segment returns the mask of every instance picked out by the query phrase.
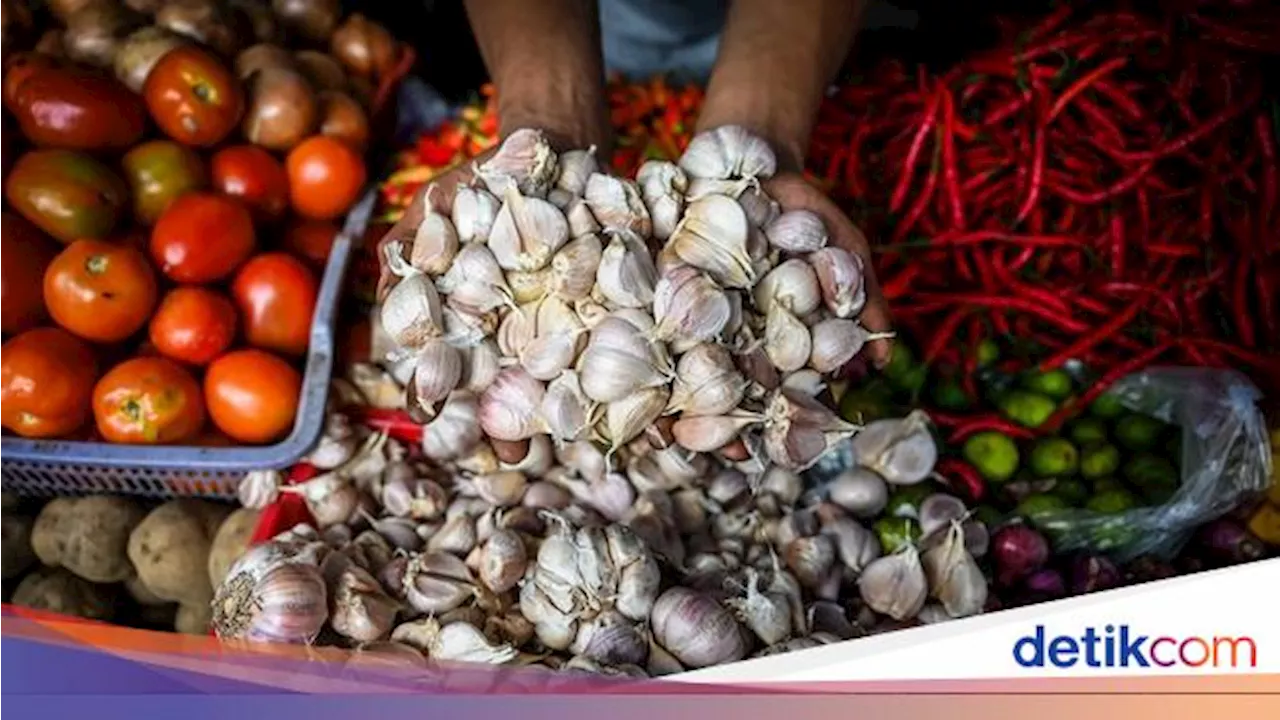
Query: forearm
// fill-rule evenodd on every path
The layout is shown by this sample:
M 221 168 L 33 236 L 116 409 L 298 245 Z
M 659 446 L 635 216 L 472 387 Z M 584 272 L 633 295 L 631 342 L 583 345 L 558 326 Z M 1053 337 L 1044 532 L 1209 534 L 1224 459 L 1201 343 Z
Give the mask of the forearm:
M 609 151 L 610 134 L 604 92 L 597 6 L 594 0 L 467 0 L 465 4 L 474 34 L 497 92 L 498 114 L 501 130 L 505 134 L 522 127 L 538 127 L 549 133 L 554 143 L 562 147 L 585 147 L 595 144 L 603 154 Z
M 812 127 L 825 92 L 849 50 L 867 0 L 733 0 L 698 125 L 700 130 L 728 124 L 742 125 L 773 143 L 782 169 L 800 170 Z

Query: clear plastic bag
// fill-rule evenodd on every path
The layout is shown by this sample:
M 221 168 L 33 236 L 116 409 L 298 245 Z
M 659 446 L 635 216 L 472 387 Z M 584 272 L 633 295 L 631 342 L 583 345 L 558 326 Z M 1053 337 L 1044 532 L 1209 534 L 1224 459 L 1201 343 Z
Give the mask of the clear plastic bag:
M 1054 510 L 1037 517 L 1036 523 L 1051 539 L 1056 552 L 1087 551 L 1107 554 L 1122 562 L 1148 553 L 1168 560 L 1178 552 L 1195 528 L 1234 509 L 1251 495 L 1263 491 L 1270 481 L 1271 455 L 1265 419 L 1256 404 L 1262 394 L 1246 377 L 1234 371 L 1199 368 L 1153 368 L 1124 378 L 1109 390 L 1129 409 L 1181 427 L 1180 486 L 1164 505 L 1139 508 L 1116 514 L 1103 514 L 1081 509 Z M 808 484 L 815 493 L 854 462 L 851 443 L 843 443 L 827 455 L 807 473 Z
M 1246 378 L 1236 371 L 1202 368 L 1158 367 L 1126 377 L 1109 390 L 1129 409 L 1178 426 L 1181 430 L 1180 484 L 1174 494 L 1165 504 L 1108 515 L 1077 509 L 1054 511 L 1036 522 L 1051 538 L 1056 552 L 1085 551 L 1107 553 L 1122 562 L 1148 553 L 1168 560 L 1177 553 L 1195 528 L 1230 511 L 1252 495 L 1266 489 L 1270 476 L 1271 455 L 1265 420 L 1257 405 L 1262 393 Z

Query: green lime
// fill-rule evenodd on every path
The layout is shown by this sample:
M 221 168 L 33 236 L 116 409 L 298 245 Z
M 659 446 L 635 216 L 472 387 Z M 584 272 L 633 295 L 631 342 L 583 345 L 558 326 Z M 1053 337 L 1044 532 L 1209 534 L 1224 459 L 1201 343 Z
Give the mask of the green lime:
M 1004 415 L 1023 426 L 1035 428 L 1043 424 L 1056 410 L 1056 404 L 1052 399 L 1044 395 L 1023 390 L 1013 390 L 1004 395 L 999 402 L 999 406 Z
M 921 530 L 917 520 L 910 518 L 893 517 L 891 518 L 883 518 L 874 523 L 873 528 L 881 544 L 884 554 L 889 554 L 908 543 L 914 544 L 920 540 Z
M 883 514 L 890 517 L 917 518 L 919 507 L 923 500 L 936 491 L 933 483 L 926 482 L 907 486 L 900 486 L 891 493 Z
M 899 376 L 889 378 L 890 383 L 896 391 L 900 392 L 902 395 L 913 399 L 917 398 L 926 385 L 928 379 L 929 369 L 926 365 L 916 365 Z
M 1027 496 L 1015 507 L 1015 513 L 1035 522 L 1037 519 L 1068 508 L 1068 504 L 1060 497 L 1046 493 L 1036 493 Z
M 892 379 L 902 376 L 915 366 L 915 362 L 912 351 L 905 343 L 894 342 L 889 361 L 882 370 L 882 374 L 886 377 Z
M 994 340 L 988 339 L 984 339 L 979 344 L 977 349 L 978 367 L 988 367 L 1000 359 L 1000 351 L 999 346 Z
M 959 381 L 952 378 L 944 378 L 933 384 L 932 395 L 934 402 L 939 409 L 954 411 L 962 411 L 970 407 L 969 399 Z
M 1050 437 L 1036 441 L 1032 448 L 1029 460 L 1029 465 L 1032 472 L 1041 477 L 1048 477 L 1071 476 L 1078 470 L 1080 457 L 1077 448 L 1064 438 L 1058 437 Z
M 1109 476 L 1093 479 L 1091 481 L 1092 493 L 1095 495 L 1125 488 L 1124 484 L 1114 477 Z
M 1120 468 L 1120 450 L 1113 445 L 1104 443 L 1086 445 L 1082 450 L 1080 460 L 1080 474 L 1087 479 L 1101 478 L 1112 475 Z
M 890 414 L 892 406 L 891 390 L 887 385 L 874 381 L 858 388 L 851 388 L 846 391 L 840 402 L 840 414 L 846 421 L 861 424 L 884 418 Z
M 1087 500 L 1089 496 L 1089 489 L 1082 481 L 1074 479 L 1060 479 L 1055 484 L 1052 490 L 1052 493 L 1063 500 L 1067 505 L 1076 506 L 1084 504 Z
M 1068 433 L 1069 438 L 1078 445 L 1085 446 L 1094 443 L 1099 443 L 1107 441 L 1107 430 L 1105 422 L 1097 418 L 1091 417 L 1080 417 L 1071 423 Z
M 1125 463 L 1122 473 L 1129 482 L 1142 489 L 1157 487 L 1176 487 L 1179 483 L 1179 473 L 1174 464 L 1165 458 L 1151 453 L 1139 453 Z
M 1148 450 L 1155 446 L 1165 428 L 1165 424 L 1154 418 L 1140 414 L 1126 414 L 1117 420 L 1114 427 L 1114 434 L 1120 445 L 1131 450 Z
M 1091 414 L 1102 419 L 1113 419 L 1118 417 L 1126 411 L 1126 410 L 1120 398 L 1113 394 L 1107 393 L 1100 396 L 1091 404 L 1090 409 Z
M 1138 505 L 1138 500 L 1129 490 L 1118 488 L 1095 494 L 1086 504 L 1086 508 L 1094 512 L 1105 514 L 1118 514 L 1131 509 Z
M 997 431 L 981 431 L 965 440 L 962 450 L 963 457 L 969 462 L 987 479 L 992 482 L 1006 482 L 1016 474 L 1019 463 L 1019 454 L 1017 446 L 1013 439 Z
M 1071 395 L 1073 388 L 1071 376 L 1065 370 L 1057 369 L 1043 372 L 1031 372 L 1022 377 L 1022 385 L 1025 389 L 1042 394 L 1053 399 L 1060 400 L 1064 399 Z

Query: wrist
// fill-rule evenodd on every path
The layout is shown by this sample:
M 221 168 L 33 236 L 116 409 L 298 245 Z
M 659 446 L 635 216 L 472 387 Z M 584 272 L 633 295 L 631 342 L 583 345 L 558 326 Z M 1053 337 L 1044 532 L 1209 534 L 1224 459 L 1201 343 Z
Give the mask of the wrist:
M 534 128 L 544 132 L 554 148 L 558 151 L 596 146 L 599 157 L 606 159 L 611 149 L 611 137 L 603 95 L 597 88 L 575 88 L 572 84 L 551 79 L 542 81 L 523 78 L 499 84 L 497 113 L 500 133 L 504 137 L 521 128 Z

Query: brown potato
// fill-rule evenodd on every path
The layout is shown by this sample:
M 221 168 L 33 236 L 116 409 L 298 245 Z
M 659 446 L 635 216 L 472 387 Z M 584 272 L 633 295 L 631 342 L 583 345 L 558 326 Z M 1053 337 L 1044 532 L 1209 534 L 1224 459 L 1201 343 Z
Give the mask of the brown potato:
M 117 590 L 114 586 L 93 583 L 77 576 L 65 569 L 41 567 L 34 570 L 25 577 L 15 590 L 11 600 L 14 605 L 33 609 L 96 620 L 108 621 L 115 615 Z

